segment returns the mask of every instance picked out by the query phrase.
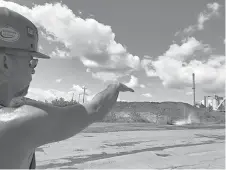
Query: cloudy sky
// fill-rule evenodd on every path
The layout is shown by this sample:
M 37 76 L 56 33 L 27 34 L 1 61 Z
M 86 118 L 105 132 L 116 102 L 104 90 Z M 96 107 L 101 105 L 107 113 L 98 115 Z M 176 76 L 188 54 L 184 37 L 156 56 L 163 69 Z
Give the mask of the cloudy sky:
M 78 99 L 78 94 L 82 92 L 83 85 L 87 88 L 87 96 L 86 101 L 91 99 L 94 95 L 104 89 L 107 85 L 113 81 L 120 81 L 135 89 L 135 93 L 121 93 L 118 100 L 135 101 L 153 101 L 157 102 L 166 101 L 180 101 L 192 104 L 192 73 L 195 73 L 196 83 L 196 97 L 197 101 L 202 100 L 204 95 L 210 95 L 217 94 L 223 96 L 225 91 L 225 1 L 221 0 L 216 1 L 208 0 L 125 0 L 117 1 L 95 0 L 64 0 L 63 2 L 46 0 L 16 0 L 6 1 L 0 0 L 0 6 L 4 6 L 14 10 L 28 18 L 38 27 L 40 36 L 39 49 L 42 52 L 51 56 L 51 60 L 40 60 L 29 91 L 28 97 L 41 100 L 45 99 L 50 100 L 60 96 L 70 100 L 74 93 L 75 99 Z

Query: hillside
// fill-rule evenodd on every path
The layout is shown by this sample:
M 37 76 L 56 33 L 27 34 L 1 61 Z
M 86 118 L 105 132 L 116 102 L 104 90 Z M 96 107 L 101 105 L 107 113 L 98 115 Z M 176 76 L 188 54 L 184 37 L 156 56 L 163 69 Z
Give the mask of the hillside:
M 142 122 L 158 124 L 175 124 L 175 122 L 180 123 L 187 122 L 187 124 L 196 123 L 225 123 L 225 112 L 215 112 L 217 111 L 208 112 L 206 108 L 201 109 L 193 106 L 189 104 L 180 102 L 160 102 L 162 103 L 156 102 L 117 102 L 110 112 L 103 120 L 105 122 Z M 61 99 L 52 100 L 51 104 L 58 106 L 63 107 L 70 105 L 76 104 L 76 101 L 64 101 L 61 97 Z M 34 101 L 33 99 L 25 98 L 21 99 L 15 98 L 11 101 L 11 107 L 17 107 L 23 103 L 22 99 L 23 100 L 29 100 Z M 45 103 L 48 104 L 48 102 Z
M 224 123 L 225 121 L 225 114 L 224 112 L 220 112 L 214 111 L 209 112 L 204 108 L 205 109 L 198 108 L 186 103 L 178 102 L 160 102 L 162 103 L 154 102 L 117 102 L 110 113 L 105 117 L 104 121 L 107 122 L 145 122 L 161 124 L 171 124 L 177 121 L 185 119 L 190 119 L 191 123 Z

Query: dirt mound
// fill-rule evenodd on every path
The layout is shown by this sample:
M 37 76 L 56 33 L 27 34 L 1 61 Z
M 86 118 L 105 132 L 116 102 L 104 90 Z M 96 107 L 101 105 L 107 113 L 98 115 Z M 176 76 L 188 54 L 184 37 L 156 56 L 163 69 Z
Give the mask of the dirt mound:
M 110 113 L 104 118 L 103 122 L 146 122 L 158 124 L 173 124 L 178 121 L 183 121 L 188 124 L 195 123 L 204 123 L 208 122 L 217 123 L 225 123 L 225 112 L 219 112 L 215 111 L 209 112 L 204 108 L 198 108 L 186 103 L 178 102 L 164 102 L 160 103 L 156 102 L 117 102 Z

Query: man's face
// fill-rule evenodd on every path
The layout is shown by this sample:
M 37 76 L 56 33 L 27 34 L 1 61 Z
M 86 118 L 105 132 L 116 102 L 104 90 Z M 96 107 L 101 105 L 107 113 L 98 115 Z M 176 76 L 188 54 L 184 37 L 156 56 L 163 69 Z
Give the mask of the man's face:
M 20 55 L 5 53 L 5 54 L 8 59 L 8 61 L 6 61 L 6 64 L 8 64 L 8 68 L 10 88 L 11 86 L 13 91 L 14 97 L 24 96 L 27 94 L 30 83 L 32 79 L 32 74 L 36 73 L 34 68 L 37 66 L 38 59 L 33 59 L 33 57 L 27 52 L 28 53 L 23 53 L 23 55 L 20 54 Z

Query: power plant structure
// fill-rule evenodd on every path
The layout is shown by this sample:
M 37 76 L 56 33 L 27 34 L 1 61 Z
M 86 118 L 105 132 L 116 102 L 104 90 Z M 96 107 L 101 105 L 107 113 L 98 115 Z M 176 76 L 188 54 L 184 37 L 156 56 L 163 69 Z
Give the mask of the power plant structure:
M 210 106 L 212 106 L 212 110 L 217 111 L 221 111 L 225 112 L 225 101 L 226 97 L 222 97 L 218 96 L 216 94 L 212 96 L 204 96 L 204 100 L 200 102 L 206 107 L 206 108 Z M 196 97 L 195 93 L 196 93 L 195 89 L 196 91 L 195 84 L 195 75 L 193 72 L 192 76 L 193 84 L 192 88 L 193 90 L 193 102 L 195 107 L 196 105 L 196 98 L 194 97 Z
M 203 105 L 206 107 L 212 106 L 212 110 L 217 111 L 225 111 L 225 99 L 226 99 L 225 97 L 221 97 L 217 95 L 213 95 L 215 96 L 204 96 Z

